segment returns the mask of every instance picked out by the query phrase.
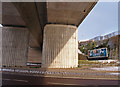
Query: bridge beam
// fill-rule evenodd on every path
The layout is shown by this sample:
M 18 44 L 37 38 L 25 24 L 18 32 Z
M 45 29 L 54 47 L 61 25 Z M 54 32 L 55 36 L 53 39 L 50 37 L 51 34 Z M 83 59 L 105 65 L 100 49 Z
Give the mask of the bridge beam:
M 47 24 L 44 29 L 44 35 L 43 44 L 42 61 L 42 68 L 73 68 L 78 66 L 78 30 L 76 26 L 69 25 L 53 24 Z

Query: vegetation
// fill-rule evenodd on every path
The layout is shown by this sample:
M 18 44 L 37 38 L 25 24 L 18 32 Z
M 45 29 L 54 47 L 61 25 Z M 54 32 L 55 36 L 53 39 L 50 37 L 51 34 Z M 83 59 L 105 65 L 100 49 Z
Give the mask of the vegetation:
M 95 61 L 83 60 L 79 60 L 78 63 L 78 67 L 80 68 L 86 66 L 91 67 L 95 67 L 95 66 L 99 67 L 104 66 L 117 66 L 118 65 L 117 62 L 109 62 L 111 63 L 106 62 L 102 63 L 104 62 Z
M 97 62 L 87 60 L 78 60 L 78 64 L 95 64 L 99 62 Z
M 92 41 L 94 42 L 90 42 L 86 45 L 82 45 L 80 48 L 80 51 L 85 54 L 87 55 L 88 54 L 88 50 L 92 50 L 93 49 L 96 47 L 96 42 Z
M 80 51 L 86 55 L 88 54 L 88 50 L 92 50 L 96 48 L 97 49 L 101 48 L 105 48 L 106 46 L 107 49 L 108 57 L 114 59 L 118 59 L 118 54 L 119 48 L 118 50 L 119 46 L 119 41 L 118 41 L 120 37 L 120 35 L 116 35 L 118 36 L 114 36 L 110 38 L 100 41 L 101 40 L 94 42 L 96 41 L 91 41 L 82 43 L 81 42 L 79 47 Z

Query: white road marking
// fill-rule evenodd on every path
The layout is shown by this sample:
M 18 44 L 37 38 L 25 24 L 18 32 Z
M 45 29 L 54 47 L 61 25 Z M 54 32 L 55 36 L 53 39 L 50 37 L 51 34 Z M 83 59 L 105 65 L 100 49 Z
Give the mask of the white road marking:
M 92 70 L 105 71 L 120 71 L 119 67 L 120 69 L 120 66 L 116 67 L 118 66 L 115 67 L 109 67 L 97 68 L 91 68 Z
M 47 84 L 59 85 L 81 85 L 79 84 L 71 84 L 59 83 L 55 83 L 47 82 Z
M 5 78 L 1 80 L 9 80 L 14 81 L 25 82 L 29 82 L 27 80 L 23 80 L 13 79 L 8 79 Z
M 110 75 L 114 75 L 119 76 L 120 74 L 120 73 L 109 73 Z

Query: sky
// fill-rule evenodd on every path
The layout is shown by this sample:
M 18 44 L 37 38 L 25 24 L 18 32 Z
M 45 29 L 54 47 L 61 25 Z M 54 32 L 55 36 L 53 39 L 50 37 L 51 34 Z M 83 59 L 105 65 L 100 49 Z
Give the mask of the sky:
M 118 30 L 118 2 L 98 2 L 88 15 L 80 25 L 79 24 L 78 31 L 78 40 L 86 40 L 96 37 L 96 36 L 105 35 Z

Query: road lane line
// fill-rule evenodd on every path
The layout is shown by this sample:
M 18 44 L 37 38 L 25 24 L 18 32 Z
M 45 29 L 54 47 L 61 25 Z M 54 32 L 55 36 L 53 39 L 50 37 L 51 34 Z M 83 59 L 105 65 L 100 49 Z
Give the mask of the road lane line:
M 120 74 L 120 73 L 108 73 L 111 75 L 119 76 Z
M 79 84 L 69 84 L 61 83 L 57 83 L 47 82 L 47 84 L 59 85 L 81 85 Z
M 9 80 L 14 81 L 25 82 L 29 82 L 27 80 L 23 80 L 13 79 L 9 79 L 5 78 L 1 80 L 7 80 L 11 81 Z

